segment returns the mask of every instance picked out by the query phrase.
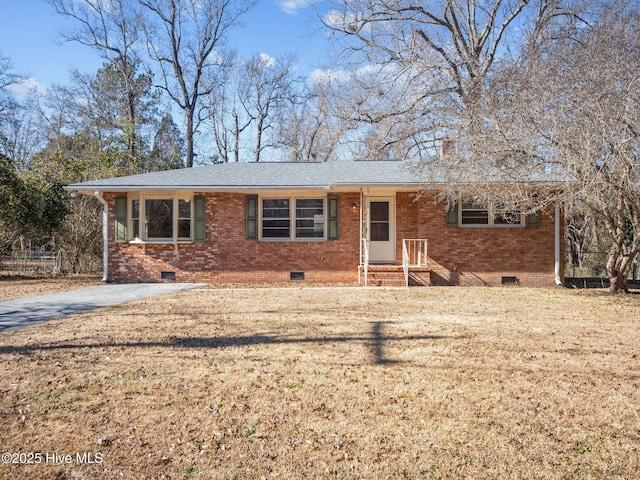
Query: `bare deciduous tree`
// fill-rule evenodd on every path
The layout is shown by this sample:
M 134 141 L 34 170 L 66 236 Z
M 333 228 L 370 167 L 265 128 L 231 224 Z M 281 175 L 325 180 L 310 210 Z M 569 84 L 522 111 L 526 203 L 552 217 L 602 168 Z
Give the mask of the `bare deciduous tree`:
M 119 77 L 119 85 L 123 87 L 123 95 L 126 115 L 127 147 L 128 153 L 135 163 L 139 154 L 138 123 L 141 113 L 137 108 L 139 104 L 139 71 L 141 67 L 141 56 L 139 50 L 139 37 L 138 32 L 142 24 L 140 15 L 135 7 L 135 3 L 130 0 L 48 0 L 56 12 L 74 20 L 77 26 L 75 30 L 63 33 L 63 38 L 96 49 Z
M 507 64 L 493 80 L 492 95 L 485 98 L 482 121 L 483 134 L 470 140 L 475 152 L 481 152 L 494 168 L 516 178 L 534 173 L 558 173 L 571 180 L 568 190 L 573 196 L 571 204 L 586 209 L 586 216 L 606 226 L 611 247 L 606 267 L 612 292 L 627 292 L 627 276 L 634 259 L 640 250 L 640 91 L 640 42 L 638 34 L 640 15 L 637 2 L 622 0 L 602 3 L 589 20 L 565 38 L 551 38 L 532 47 L 520 61 Z
M 0 56 L 0 155 L 4 155 L 13 162 L 15 166 L 20 166 L 22 156 L 19 151 L 19 132 L 23 130 L 24 118 L 25 112 L 20 104 L 9 91 L 10 87 L 18 85 L 25 80 L 25 77 L 14 72 L 11 60 L 7 57 Z
M 595 26 L 586 30 L 572 48 L 557 52 L 560 83 L 546 83 L 547 89 L 561 94 L 553 120 L 546 117 L 545 125 L 557 127 L 552 137 L 561 164 L 577 181 L 578 194 L 583 205 L 606 225 L 611 243 L 607 265 L 607 274 L 610 279 L 612 292 L 626 292 L 628 273 L 640 248 L 640 42 L 638 34 L 640 23 L 640 13 L 637 2 L 624 2 L 607 6 Z
M 14 102 L 14 101 L 8 90 L 10 86 L 18 84 L 24 80 L 24 76 L 18 74 L 13 71 L 13 65 L 11 61 L 8 57 L 0 56 L 0 121 L 3 120 L 1 116 L 7 108 L 9 108 Z
M 211 122 L 215 140 L 220 157 L 224 162 L 241 160 L 241 150 L 247 151 L 251 160 L 258 162 L 264 159 L 265 152 L 270 149 L 276 149 L 279 145 L 277 134 L 281 125 L 285 120 L 285 116 L 291 112 L 291 106 L 297 104 L 299 79 L 293 75 L 294 67 L 292 56 L 286 56 L 276 59 L 263 53 L 244 61 L 236 56 L 231 59 L 221 75 L 210 80 L 217 85 L 206 107 Z
M 434 0 L 430 1 L 338 0 L 338 6 L 325 16 L 324 22 L 344 43 L 343 56 L 360 64 L 382 66 L 362 84 L 369 95 L 356 95 L 353 120 L 371 123 L 386 122 L 391 135 L 385 142 L 406 143 L 410 154 L 428 156 L 440 141 L 458 136 L 463 129 L 476 128 L 479 121 L 476 111 L 486 88 L 487 77 L 498 59 L 507 54 L 509 47 L 518 49 L 526 42 L 534 42 L 544 34 L 546 24 L 567 13 L 561 0 Z M 374 97 L 380 93 L 394 99 L 379 101 Z M 464 124 L 459 120 L 463 114 L 471 123 Z
M 31 92 L 26 98 L 21 101 L 12 100 L 5 103 L 5 109 L 0 115 L 0 153 L 7 156 L 19 171 L 23 171 L 29 167 L 29 161 L 31 157 L 42 145 L 41 131 L 42 126 L 40 117 L 33 108 L 35 92 Z
M 226 57 L 223 68 L 207 79 L 209 83 L 213 84 L 212 93 L 208 98 L 204 108 L 207 117 L 210 122 L 219 160 L 223 163 L 227 163 L 231 161 L 240 162 L 241 137 L 252 121 L 243 108 L 240 99 L 240 79 L 242 75 L 242 63 L 234 51 Z
M 299 162 L 324 162 L 336 159 L 337 149 L 343 135 L 347 129 L 347 124 L 336 117 L 330 114 L 333 99 L 324 89 L 325 85 L 317 82 L 306 95 L 300 98 L 298 102 L 289 104 L 289 110 L 285 112 L 279 125 L 278 135 L 280 146 L 286 152 L 285 157 L 288 161 Z
M 199 126 L 198 108 L 202 97 L 210 95 L 216 87 L 216 82 L 203 83 L 206 72 L 220 66 L 220 58 L 224 45 L 225 36 L 229 30 L 239 22 L 241 16 L 253 6 L 254 2 L 249 2 L 230 0 L 138 0 L 145 10 L 144 28 L 149 56 L 158 66 L 162 79 L 161 87 L 185 114 L 186 166 L 191 167 L 194 161 L 194 136 Z
M 299 80 L 293 76 L 293 56 L 287 56 L 277 59 L 264 54 L 260 54 L 251 58 L 245 65 L 244 86 L 246 93 L 243 97 L 247 99 L 249 103 L 244 103 L 244 108 L 255 122 L 255 136 L 254 161 L 258 162 L 262 157 L 264 151 L 277 145 L 274 137 L 268 135 L 274 132 L 276 124 L 280 121 L 287 105 L 295 103 L 296 91 L 295 85 Z

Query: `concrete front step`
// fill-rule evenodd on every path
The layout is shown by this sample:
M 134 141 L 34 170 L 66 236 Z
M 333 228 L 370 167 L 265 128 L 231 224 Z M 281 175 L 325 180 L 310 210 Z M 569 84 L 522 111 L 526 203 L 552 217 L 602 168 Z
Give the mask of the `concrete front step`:
M 368 272 L 367 286 L 389 286 L 400 287 L 405 286 L 405 282 L 404 273 L 401 265 L 369 265 Z M 428 286 L 431 284 L 430 279 L 430 269 L 423 267 L 419 268 L 414 267 L 409 269 L 409 286 Z M 361 265 L 359 268 L 360 274 L 360 284 L 364 286 L 364 269 Z

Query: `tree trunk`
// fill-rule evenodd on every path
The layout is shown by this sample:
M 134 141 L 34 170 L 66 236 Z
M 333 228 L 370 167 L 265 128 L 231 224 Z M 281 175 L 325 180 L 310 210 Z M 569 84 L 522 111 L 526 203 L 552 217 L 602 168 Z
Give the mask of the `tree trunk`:
M 186 129 L 185 135 L 186 151 L 186 167 L 193 167 L 194 159 L 195 156 L 194 151 L 194 140 L 193 109 L 187 108 L 185 109 Z
M 135 95 L 132 91 L 128 91 L 128 119 L 127 134 L 128 150 L 132 160 L 135 164 L 134 168 L 136 173 L 140 173 L 139 171 L 141 163 L 138 158 L 137 145 L 137 133 L 136 129 L 137 123 L 135 99 Z
M 233 113 L 234 121 L 234 160 L 237 164 L 239 161 L 239 142 L 240 136 L 239 117 L 235 109 Z
M 629 293 L 628 286 L 628 281 L 626 272 L 619 272 L 615 275 L 610 277 L 610 285 L 609 289 L 610 293 Z
M 262 146 L 261 142 L 262 138 L 263 130 L 263 123 L 264 119 L 261 117 L 259 120 L 257 128 L 256 140 L 255 155 L 255 161 L 256 163 L 260 161 L 261 152 Z
M 635 251 L 629 252 L 622 252 L 615 244 L 610 252 L 607 264 L 607 272 L 610 282 L 609 292 L 614 293 L 629 293 L 628 284 L 628 275 L 633 259 L 635 256 Z

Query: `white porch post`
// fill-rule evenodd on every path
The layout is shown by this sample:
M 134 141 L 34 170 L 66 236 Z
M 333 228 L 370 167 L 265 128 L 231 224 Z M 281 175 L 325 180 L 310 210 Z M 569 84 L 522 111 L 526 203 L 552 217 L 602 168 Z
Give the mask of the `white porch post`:
M 363 236 L 363 216 L 364 212 L 363 207 L 363 191 L 361 187 L 360 191 L 359 212 L 359 265 L 363 264 L 363 242 L 362 244 Z
M 555 223 L 554 227 L 554 239 L 555 243 L 554 247 L 555 259 L 555 281 L 556 285 L 562 285 L 561 271 L 561 267 L 560 263 L 561 255 L 560 246 L 561 248 L 560 229 L 560 202 L 557 201 L 555 204 L 554 219 Z
M 109 223 L 108 218 L 108 204 L 103 197 L 101 191 L 97 190 L 94 193 L 95 197 L 102 203 L 103 207 L 103 275 L 102 282 L 108 282 L 108 239 L 109 241 L 108 227 Z

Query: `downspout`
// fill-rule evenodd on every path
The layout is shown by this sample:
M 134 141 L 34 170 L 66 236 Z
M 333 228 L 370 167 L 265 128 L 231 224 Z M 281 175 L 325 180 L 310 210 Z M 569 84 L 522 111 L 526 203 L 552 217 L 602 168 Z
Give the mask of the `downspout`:
M 362 242 L 363 236 L 363 192 L 362 188 L 360 189 L 359 214 L 359 255 L 360 253 L 359 260 L 359 264 L 363 264 L 363 246 Z
M 561 244 L 560 235 L 560 228 L 561 224 L 560 219 L 560 206 L 559 202 L 556 202 L 555 207 L 554 217 L 555 223 L 554 233 L 555 251 L 555 281 L 556 285 L 561 286 L 562 284 L 561 271 L 560 258 L 561 260 L 560 249 Z
M 358 271 L 358 285 L 362 284 L 361 283 L 361 279 L 360 266 L 364 267 L 363 256 L 363 243 L 362 239 L 363 235 L 363 192 L 361 187 L 360 191 L 359 212 L 359 248 Z
M 102 203 L 103 207 L 103 277 L 101 281 L 106 283 L 108 280 L 108 241 L 109 237 L 108 230 L 108 204 L 103 197 L 101 191 L 95 190 L 94 194 L 97 199 Z

